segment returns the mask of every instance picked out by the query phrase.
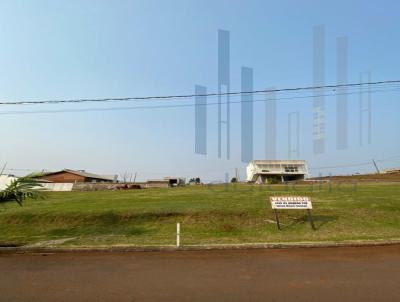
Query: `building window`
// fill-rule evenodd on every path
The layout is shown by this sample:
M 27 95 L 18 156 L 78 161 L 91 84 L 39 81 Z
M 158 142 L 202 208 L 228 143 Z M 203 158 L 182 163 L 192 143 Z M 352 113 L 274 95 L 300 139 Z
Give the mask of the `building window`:
M 296 166 L 285 166 L 284 169 L 286 173 L 297 172 L 298 172 L 298 167 Z

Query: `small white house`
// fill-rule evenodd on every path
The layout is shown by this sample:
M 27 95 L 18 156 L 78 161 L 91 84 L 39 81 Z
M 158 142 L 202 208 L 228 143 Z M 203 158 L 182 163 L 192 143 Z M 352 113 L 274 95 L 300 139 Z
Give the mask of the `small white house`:
M 247 167 L 247 182 L 264 183 L 271 183 L 291 181 L 298 180 L 304 180 L 308 172 L 306 162 L 303 160 L 254 160 L 250 161 Z
M 0 175 L 0 190 L 4 190 L 14 179 L 17 179 L 13 176 L 9 175 Z

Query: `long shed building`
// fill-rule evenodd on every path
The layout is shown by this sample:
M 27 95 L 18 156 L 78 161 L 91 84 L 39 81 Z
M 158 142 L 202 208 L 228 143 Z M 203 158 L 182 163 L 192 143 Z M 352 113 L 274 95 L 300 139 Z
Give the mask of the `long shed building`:
M 54 172 L 50 172 L 44 173 L 38 176 L 38 180 L 43 181 L 54 183 L 79 183 L 90 182 L 94 183 L 99 182 L 101 183 L 106 182 L 116 182 L 117 178 L 116 175 L 100 175 L 87 172 L 83 170 L 75 170 L 65 169 L 63 170 Z
M 250 161 L 247 167 L 247 181 L 257 183 L 274 183 L 290 181 L 299 180 L 303 180 L 308 173 L 306 161 L 302 160 L 254 160 Z

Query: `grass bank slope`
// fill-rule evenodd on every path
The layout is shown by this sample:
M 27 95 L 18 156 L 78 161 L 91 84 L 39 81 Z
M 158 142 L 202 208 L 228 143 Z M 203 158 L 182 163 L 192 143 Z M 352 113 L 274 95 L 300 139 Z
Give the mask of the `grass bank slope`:
M 400 186 L 395 184 L 326 184 L 312 186 L 308 185 L 288 186 L 281 185 L 265 186 L 238 185 L 192 186 L 178 188 L 123 191 L 73 192 L 57 192 L 47 193 L 47 198 L 42 200 L 27 200 L 23 208 L 15 204 L 8 204 L 0 207 L 0 244 L 12 243 L 21 244 L 58 244 L 64 246 L 144 245 L 161 245 L 174 244 L 176 223 L 181 222 L 183 244 L 240 243 L 361 240 L 392 239 L 400 239 Z M 312 197 L 314 207 L 313 214 L 317 230 L 311 231 L 305 211 L 293 210 L 280 211 L 283 227 L 282 231 L 277 230 L 268 198 L 274 195 L 303 195 Z

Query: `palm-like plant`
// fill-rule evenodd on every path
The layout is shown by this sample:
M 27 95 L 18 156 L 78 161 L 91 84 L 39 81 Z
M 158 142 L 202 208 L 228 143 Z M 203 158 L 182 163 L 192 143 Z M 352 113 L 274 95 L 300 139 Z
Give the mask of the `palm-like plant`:
M 43 196 L 40 190 L 42 186 L 38 182 L 34 177 L 35 175 L 31 174 L 29 175 L 12 180 L 11 182 L 4 190 L 0 191 L 0 204 L 13 201 L 17 202 L 21 207 L 23 202 L 26 198 L 37 198 Z

